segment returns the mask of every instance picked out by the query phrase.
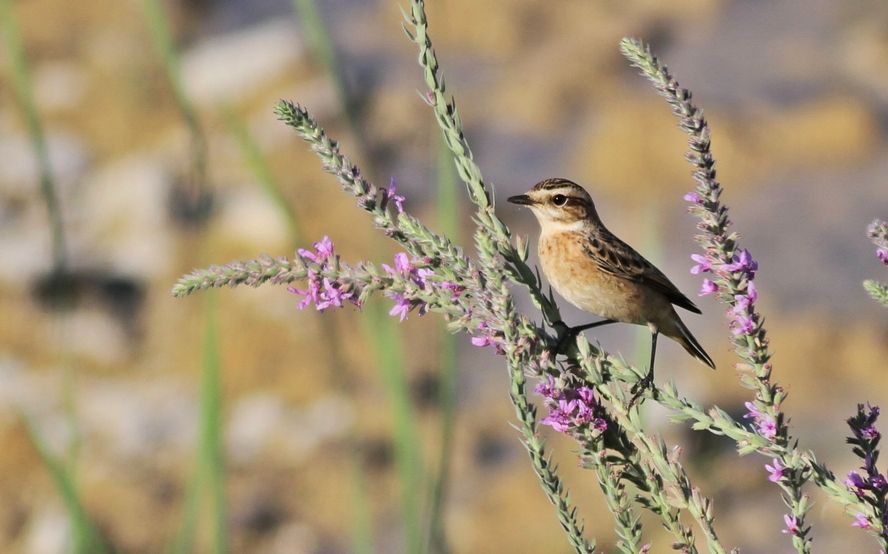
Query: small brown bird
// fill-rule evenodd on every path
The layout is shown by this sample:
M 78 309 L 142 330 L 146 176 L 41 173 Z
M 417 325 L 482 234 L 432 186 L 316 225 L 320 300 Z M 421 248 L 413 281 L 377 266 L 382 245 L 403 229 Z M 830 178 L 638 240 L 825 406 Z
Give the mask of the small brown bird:
M 647 325 L 652 333 L 650 364 L 647 376 L 633 388 L 636 395 L 652 384 L 658 333 L 662 333 L 679 343 L 689 354 L 714 369 L 713 361 L 680 319 L 673 304 L 695 313 L 702 313 L 662 272 L 632 248 L 609 231 L 600 220 L 591 197 L 584 188 L 567 179 L 552 178 L 541 181 L 525 194 L 509 197 L 508 202 L 529 207 L 540 223 L 541 231 L 538 244 L 539 258 L 544 274 L 554 289 L 572 304 L 606 319 L 570 329 L 571 335 L 592 327 L 618 322 Z

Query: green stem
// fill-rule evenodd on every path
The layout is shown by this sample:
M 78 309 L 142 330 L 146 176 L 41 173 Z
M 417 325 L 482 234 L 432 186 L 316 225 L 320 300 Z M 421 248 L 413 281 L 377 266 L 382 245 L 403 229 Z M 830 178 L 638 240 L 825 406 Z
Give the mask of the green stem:
M 42 124 L 35 104 L 28 63 L 15 12 L 13 0 L 0 0 L 0 29 L 4 37 L 4 44 L 9 55 L 12 68 L 10 77 L 14 95 L 25 117 L 28 133 L 39 171 L 41 192 L 46 205 L 51 232 L 53 264 L 53 272 L 62 274 L 67 268 L 67 250 L 59 200 L 51 168 L 48 149 Z

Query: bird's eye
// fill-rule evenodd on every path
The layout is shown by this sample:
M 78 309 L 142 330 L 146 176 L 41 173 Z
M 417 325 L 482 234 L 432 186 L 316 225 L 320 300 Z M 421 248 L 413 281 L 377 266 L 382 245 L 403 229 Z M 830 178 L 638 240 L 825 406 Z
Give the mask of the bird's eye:
M 559 206 L 563 206 L 565 205 L 567 201 L 567 197 L 566 196 L 561 194 L 556 194 L 558 195 L 553 196 L 552 201 L 554 205 Z

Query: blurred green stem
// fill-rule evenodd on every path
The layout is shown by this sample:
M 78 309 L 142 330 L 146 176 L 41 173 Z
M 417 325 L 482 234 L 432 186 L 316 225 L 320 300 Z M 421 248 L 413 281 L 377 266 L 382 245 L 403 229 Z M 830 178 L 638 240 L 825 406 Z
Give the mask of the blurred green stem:
M 247 163 L 263 190 L 281 214 L 286 222 L 292 248 L 296 248 L 305 240 L 296 211 L 286 197 L 282 188 L 259 145 L 245 124 L 234 112 L 227 110 L 224 115 L 230 131 L 234 135 Z M 353 544 L 355 552 L 361 554 L 371 554 L 373 550 L 372 515 L 367 497 L 366 482 L 360 449 L 355 447 L 348 447 L 353 469 L 353 507 L 354 511 L 353 532 Z M 342 339 L 333 317 L 319 317 L 318 321 L 320 326 L 320 333 L 324 340 L 320 341 L 325 347 L 331 373 L 337 390 L 344 394 L 348 394 L 350 382 L 345 362 L 342 355 Z M 348 445 L 358 444 L 351 429 L 344 442 Z
M 345 84 L 338 57 L 328 29 L 319 10 L 315 0 L 292 0 L 293 8 L 302 25 L 310 49 L 314 58 L 321 63 L 334 86 L 341 107 L 348 120 L 350 126 L 355 133 L 362 146 L 361 150 L 364 151 L 363 142 L 358 132 L 360 128 L 352 99 Z
M 154 46 L 163 61 L 164 69 L 178 110 L 188 129 L 191 143 L 191 176 L 189 189 L 190 199 L 196 203 L 205 184 L 206 170 L 206 141 L 194 107 L 187 96 L 182 82 L 179 56 L 165 10 L 160 0 L 142 0 L 143 10 Z
M 71 553 L 79 554 L 100 554 L 112 552 L 98 529 L 90 518 L 84 507 L 71 471 L 50 453 L 30 420 L 23 412 L 19 411 L 19 418 L 25 429 L 29 439 L 36 450 L 43 465 L 49 473 L 59 495 L 63 501 L 70 520 L 72 537 Z
M 437 470 L 432 486 L 429 514 L 428 535 L 429 551 L 442 554 L 450 551 L 444 527 L 444 508 L 449 487 L 453 442 L 453 434 L 458 382 L 457 347 L 456 339 L 442 323 L 440 330 L 440 342 L 439 365 L 440 446 Z M 459 243 L 459 221 L 457 184 L 455 166 L 449 149 L 443 139 L 439 137 L 436 142 L 437 220 L 441 233 L 455 242 Z
M 210 504 L 212 553 L 223 554 L 228 551 L 225 499 L 225 466 L 222 436 L 223 422 L 222 422 L 218 320 L 215 294 L 209 294 L 204 305 L 204 335 L 202 351 L 202 368 L 200 410 L 201 414 L 197 453 L 193 474 L 187 485 L 182 526 L 171 549 L 174 554 L 186 554 L 194 551 L 202 494 L 206 489 Z
M 420 486 L 422 478 L 422 463 L 420 457 L 419 442 L 403 364 L 403 349 L 400 330 L 386 311 L 384 305 L 377 301 L 368 304 L 365 308 L 365 317 L 361 318 L 366 335 L 375 349 L 377 364 L 381 371 L 385 388 L 388 394 L 393 416 L 395 457 L 402 488 L 402 514 L 406 538 L 406 553 L 418 553 L 422 551 L 423 545 L 420 520 Z
M 227 533 L 225 499 L 225 464 L 222 434 L 223 429 L 218 320 L 215 294 L 211 294 L 206 297 L 205 316 L 205 332 L 203 350 L 203 372 L 201 388 L 201 445 L 203 465 L 209 492 L 213 553 L 220 554 L 227 552 Z
M 47 209 L 51 230 L 53 269 L 54 273 L 63 273 L 67 268 L 67 254 L 60 205 L 51 169 L 48 149 L 41 121 L 36 109 L 28 64 L 23 43 L 19 33 L 18 21 L 16 17 L 13 0 L 0 0 L 0 26 L 4 39 L 5 48 L 9 54 L 12 72 L 10 78 L 16 100 L 24 114 L 29 135 L 38 166 L 41 190 Z

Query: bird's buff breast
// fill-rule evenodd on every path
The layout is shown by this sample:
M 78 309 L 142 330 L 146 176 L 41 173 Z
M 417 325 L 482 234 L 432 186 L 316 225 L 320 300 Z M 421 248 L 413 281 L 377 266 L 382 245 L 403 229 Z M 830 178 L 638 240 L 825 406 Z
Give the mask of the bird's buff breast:
M 644 313 L 657 299 L 649 298 L 647 290 L 630 281 L 601 271 L 583 247 L 585 236 L 579 232 L 568 232 L 541 234 L 538 246 L 541 266 L 548 281 L 557 293 L 579 308 L 604 318 L 630 323 L 645 324 L 648 320 Z

